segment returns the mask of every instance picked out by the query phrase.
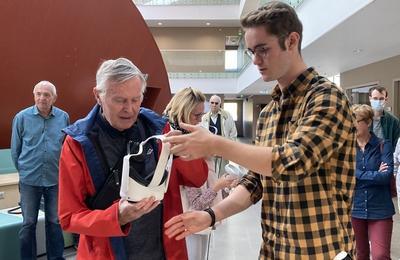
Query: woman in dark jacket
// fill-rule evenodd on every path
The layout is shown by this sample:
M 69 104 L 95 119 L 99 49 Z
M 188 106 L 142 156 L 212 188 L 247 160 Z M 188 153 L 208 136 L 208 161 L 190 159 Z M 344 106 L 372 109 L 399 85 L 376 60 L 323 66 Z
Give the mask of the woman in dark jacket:
M 370 252 L 373 259 L 390 259 L 390 250 L 393 225 L 392 217 L 395 213 L 390 191 L 390 182 L 393 172 L 393 154 L 392 147 L 389 141 L 384 141 L 375 136 L 369 129 L 373 119 L 373 111 L 371 107 L 367 105 L 354 105 L 353 110 L 356 116 L 357 139 L 356 184 L 352 213 L 352 223 L 355 234 L 357 259 L 370 259 Z

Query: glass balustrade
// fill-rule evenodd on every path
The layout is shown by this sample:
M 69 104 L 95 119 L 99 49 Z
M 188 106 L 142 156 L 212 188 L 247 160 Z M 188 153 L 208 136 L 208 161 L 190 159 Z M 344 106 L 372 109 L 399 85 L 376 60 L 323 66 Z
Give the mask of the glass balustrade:
M 286 3 L 292 6 L 293 8 L 297 8 L 304 0 L 281 0 L 281 1 Z M 260 0 L 260 2 L 259 6 L 265 5 L 267 3 L 273 0 Z
M 133 2 L 137 5 L 150 5 L 154 6 L 165 5 L 238 5 L 240 4 L 240 0 L 133 0 Z
M 243 69 L 249 64 L 250 59 L 244 52 L 242 48 L 237 50 L 160 50 L 168 73 L 170 77 L 175 78 L 227 78 L 238 77 Z

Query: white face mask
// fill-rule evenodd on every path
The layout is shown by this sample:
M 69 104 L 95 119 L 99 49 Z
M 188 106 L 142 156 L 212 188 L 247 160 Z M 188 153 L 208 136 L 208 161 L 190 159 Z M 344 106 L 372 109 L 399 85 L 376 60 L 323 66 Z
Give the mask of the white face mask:
M 381 112 L 384 110 L 385 102 L 386 101 L 380 100 L 376 100 L 370 99 L 371 106 L 374 111 Z

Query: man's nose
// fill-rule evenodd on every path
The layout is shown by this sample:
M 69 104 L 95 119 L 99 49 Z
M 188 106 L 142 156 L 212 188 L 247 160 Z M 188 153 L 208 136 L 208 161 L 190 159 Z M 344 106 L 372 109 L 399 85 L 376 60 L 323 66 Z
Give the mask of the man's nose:
M 130 113 L 135 113 L 137 109 L 137 106 L 135 102 L 127 102 L 125 103 L 126 105 L 124 106 L 124 110 Z
M 257 55 L 254 55 L 253 59 L 252 57 L 252 62 L 254 65 L 258 65 L 262 63 L 262 58 Z

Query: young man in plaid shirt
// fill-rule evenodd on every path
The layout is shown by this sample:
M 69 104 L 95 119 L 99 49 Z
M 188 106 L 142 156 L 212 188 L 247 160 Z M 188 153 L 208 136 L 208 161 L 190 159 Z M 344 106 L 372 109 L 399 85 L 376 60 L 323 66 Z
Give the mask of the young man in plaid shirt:
M 280 2 L 272 2 L 248 14 L 241 22 L 245 32 L 245 38 L 248 50 L 264 81 L 278 80 L 272 94 L 272 100 L 260 114 L 257 127 L 256 146 L 237 143 L 208 133 L 199 127 L 181 125 L 192 133 L 187 135 L 171 136 L 166 140 L 174 145 L 172 152 L 189 160 L 210 155 L 217 155 L 236 162 L 250 169 L 250 173 L 242 179 L 239 186 L 229 197 L 210 209 L 182 214 L 173 218 L 167 224 L 167 235 L 180 239 L 241 211 L 262 199 L 261 223 L 263 232 L 260 259 L 349 259 L 353 256 L 354 236 L 350 220 L 350 215 L 355 179 L 355 165 L 356 143 L 354 122 L 349 102 L 342 90 L 333 83 L 322 77 L 312 68 L 307 68 L 301 56 L 302 25 L 292 7 Z

